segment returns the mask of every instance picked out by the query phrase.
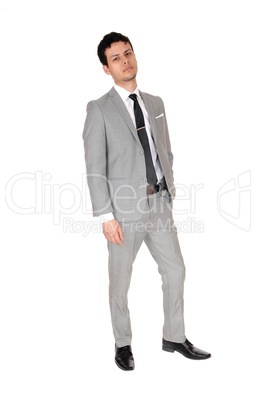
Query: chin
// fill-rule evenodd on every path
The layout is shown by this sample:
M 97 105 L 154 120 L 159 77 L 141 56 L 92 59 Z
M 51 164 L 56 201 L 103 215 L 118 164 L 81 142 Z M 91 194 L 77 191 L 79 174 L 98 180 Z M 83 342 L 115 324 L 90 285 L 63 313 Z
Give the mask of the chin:
M 125 81 L 130 81 L 135 79 L 137 74 L 133 75 L 132 77 L 128 77 L 123 80 Z

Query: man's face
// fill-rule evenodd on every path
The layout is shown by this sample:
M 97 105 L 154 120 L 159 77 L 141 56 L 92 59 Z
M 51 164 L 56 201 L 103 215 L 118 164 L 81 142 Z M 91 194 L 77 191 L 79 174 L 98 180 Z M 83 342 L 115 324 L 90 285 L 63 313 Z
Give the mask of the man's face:
M 137 74 L 137 61 L 133 52 L 130 44 L 120 41 L 111 44 L 111 47 L 105 50 L 105 54 L 108 62 L 108 66 L 103 66 L 105 73 L 112 76 L 116 84 L 122 86 L 125 82 L 129 81 L 134 80 Z

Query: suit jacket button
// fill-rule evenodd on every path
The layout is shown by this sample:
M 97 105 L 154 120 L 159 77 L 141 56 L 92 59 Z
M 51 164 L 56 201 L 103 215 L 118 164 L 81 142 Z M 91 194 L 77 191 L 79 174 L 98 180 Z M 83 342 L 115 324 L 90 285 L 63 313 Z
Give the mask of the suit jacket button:
M 140 154 L 144 154 L 144 152 L 142 151 L 140 151 Z

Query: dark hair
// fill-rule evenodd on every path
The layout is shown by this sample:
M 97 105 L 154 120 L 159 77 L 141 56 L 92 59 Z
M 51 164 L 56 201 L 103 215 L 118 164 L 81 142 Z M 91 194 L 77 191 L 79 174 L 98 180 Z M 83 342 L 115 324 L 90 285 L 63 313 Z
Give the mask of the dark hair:
M 97 49 L 97 53 L 100 60 L 103 65 L 108 65 L 107 59 L 105 54 L 105 50 L 110 47 L 112 43 L 118 42 L 120 41 L 129 43 L 133 51 L 133 48 L 129 38 L 121 34 L 122 33 L 111 32 L 103 37 L 103 38 L 99 44 Z

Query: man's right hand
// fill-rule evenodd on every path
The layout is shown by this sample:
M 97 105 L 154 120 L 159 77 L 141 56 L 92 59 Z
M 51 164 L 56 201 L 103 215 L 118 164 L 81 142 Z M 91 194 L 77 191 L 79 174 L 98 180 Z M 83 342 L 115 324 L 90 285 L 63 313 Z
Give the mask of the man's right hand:
M 112 242 L 123 246 L 122 239 L 123 241 L 123 233 L 121 227 L 121 225 L 115 220 L 117 219 L 113 219 L 106 222 L 102 223 L 103 233 L 106 239 Z

